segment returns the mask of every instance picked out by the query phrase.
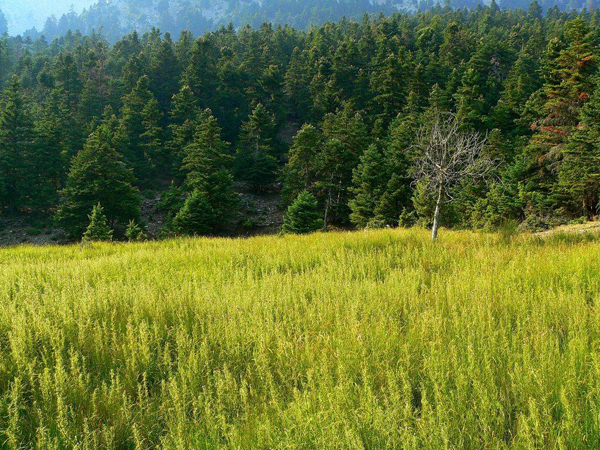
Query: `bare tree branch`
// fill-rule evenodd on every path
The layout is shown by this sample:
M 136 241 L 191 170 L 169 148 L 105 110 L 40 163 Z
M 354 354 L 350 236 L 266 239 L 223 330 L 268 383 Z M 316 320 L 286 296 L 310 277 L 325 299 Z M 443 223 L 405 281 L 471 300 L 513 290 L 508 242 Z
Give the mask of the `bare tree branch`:
M 480 180 L 488 176 L 496 166 L 496 162 L 482 154 L 488 137 L 476 132 L 466 132 L 461 130 L 461 125 L 456 115 L 449 113 L 437 113 L 429 125 L 421 127 L 418 133 L 414 148 L 420 157 L 416 162 L 412 172 L 416 182 L 427 181 L 427 191 L 437 196 L 432 237 L 436 239 L 439 226 L 439 217 L 442 203 L 451 198 L 450 194 L 451 188 L 465 180 Z

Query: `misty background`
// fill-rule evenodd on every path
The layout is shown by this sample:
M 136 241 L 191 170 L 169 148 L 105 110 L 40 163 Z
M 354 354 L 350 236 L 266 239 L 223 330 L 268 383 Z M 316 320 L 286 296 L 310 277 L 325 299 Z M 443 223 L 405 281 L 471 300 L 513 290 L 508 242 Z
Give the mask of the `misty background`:
M 0 13 L 0 34 L 7 30 L 12 36 L 25 34 L 34 39 L 42 35 L 51 40 L 70 30 L 86 34 L 97 30 L 111 42 L 119 38 L 125 33 L 135 29 L 142 32 L 155 27 L 176 34 L 185 28 L 197 35 L 231 22 L 237 27 L 248 24 L 256 28 L 263 22 L 286 24 L 302 30 L 312 25 L 318 26 L 327 21 L 338 21 L 342 16 L 359 20 L 364 13 L 375 15 L 381 13 L 388 15 L 395 12 L 413 12 L 417 10 L 426 10 L 438 4 L 444 5 L 447 1 L 453 8 L 473 8 L 480 4 L 490 4 L 491 0 L 0 0 L 0 10 L 6 18 L 6 27 Z M 555 6 L 562 10 L 598 8 L 600 0 L 537 0 L 545 11 Z M 532 0 L 495 0 L 500 8 L 527 8 Z
M 34 27 L 38 29 L 42 29 L 47 18 L 53 15 L 59 17 L 71 10 L 79 14 L 84 8 L 94 4 L 97 0 L 0 0 L 0 10 L 3 11 L 8 23 L 9 33 L 13 35 L 20 34 Z

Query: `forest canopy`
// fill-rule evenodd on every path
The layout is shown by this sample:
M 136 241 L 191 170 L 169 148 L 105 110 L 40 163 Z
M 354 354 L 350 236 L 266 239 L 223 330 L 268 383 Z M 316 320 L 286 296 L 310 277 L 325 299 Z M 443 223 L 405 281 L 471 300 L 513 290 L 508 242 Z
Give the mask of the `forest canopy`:
M 91 212 L 100 202 L 108 224 L 122 235 L 127 224 L 140 222 L 140 200 L 148 190 L 158 191 L 169 218 L 165 233 L 214 234 L 226 232 L 227 224 L 239 220 L 236 186 L 242 184 L 257 193 L 281 192 L 281 209 L 287 209 L 302 194 L 310 197 L 325 226 L 379 227 L 430 223 L 435 201 L 424 177 L 414 177 L 414 166 L 421 156 L 415 140 L 439 113 L 453 113 L 463 131 L 486 137 L 482 154 L 498 163 L 486 179 L 464 178 L 449 191 L 440 219 L 445 226 L 492 229 L 511 221 L 533 229 L 579 218 L 590 219 L 597 215 L 600 194 L 600 80 L 597 72 L 599 13 L 547 11 L 534 2 L 526 9 L 503 11 L 495 4 L 469 11 L 438 7 L 411 15 L 399 14 L 356 22 L 345 19 L 305 31 L 264 23 L 260 28 L 224 26 L 197 39 L 188 30 L 175 37 L 157 30 L 127 34 L 112 45 L 100 35 L 69 32 L 53 41 L 5 36 L 0 40 L 0 207 L 3 215 L 32 215 L 51 218 L 73 238 L 81 237 L 89 225 Z

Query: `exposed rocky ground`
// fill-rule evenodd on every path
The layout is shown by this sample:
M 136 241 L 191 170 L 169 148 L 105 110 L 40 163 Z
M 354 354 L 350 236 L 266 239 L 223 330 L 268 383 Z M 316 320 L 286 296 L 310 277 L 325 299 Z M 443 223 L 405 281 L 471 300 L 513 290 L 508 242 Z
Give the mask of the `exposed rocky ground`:
M 536 233 L 536 236 L 544 237 L 553 235 L 558 234 L 583 234 L 600 232 L 600 222 L 588 222 L 581 224 L 575 224 L 565 225 L 553 228 L 542 232 Z
M 146 198 L 142 199 L 140 211 L 142 222 L 146 223 L 146 232 L 151 239 L 156 239 L 159 235 L 162 228 L 166 225 L 167 219 L 166 214 L 158 210 L 157 206 L 161 197 L 157 195 L 151 198 Z
M 284 212 L 280 205 L 281 199 L 278 191 L 280 186 L 274 186 L 272 190 L 259 194 L 254 193 L 242 183 L 236 183 L 235 188 L 240 196 L 240 206 L 229 228 L 227 235 L 232 236 L 249 236 L 265 234 L 273 234 L 279 232 L 283 223 Z M 61 230 L 55 227 L 50 219 L 40 220 L 25 216 L 19 217 L 9 217 L 0 215 L 0 247 L 12 246 L 25 244 L 37 245 L 64 244 L 69 242 Z M 152 239 L 159 238 L 161 231 L 167 222 L 167 215 L 157 208 L 161 196 L 155 194 L 142 199 L 141 208 L 141 220 L 146 224 L 148 236 Z
M 21 244 L 40 245 L 46 245 L 60 243 L 64 243 L 66 239 L 63 233 L 45 221 L 40 221 L 25 217 L 9 218 L 0 215 L 0 247 L 12 246 Z
M 281 229 L 285 212 L 281 207 L 281 199 L 276 186 L 272 191 L 259 194 L 254 193 L 242 184 L 236 184 L 236 189 L 240 196 L 240 207 L 226 235 L 233 237 L 245 237 L 278 233 Z M 20 245 L 39 245 L 64 244 L 68 243 L 66 236 L 49 221 L 36 220 L 28 217 L 8 217 L 0 215 L 0 247 L 4 247 Z M 142 219 L 147 227 L 147 233 L 152 240 L 160 237 L 160 232 L 167 222 L 166 215 L 157 209 L 159 196 L 142 199 L 141 212 Z M 587 222 L 589 223 L 564 225 L 533 234 L 540 237 L 546 237 L 558 234 L 577 234 L 600 233 L 600 222 Z
M 254 193 L 241 183 L 236 183 L 236 190 L 240 194 L 241 205 L 237 221 L 238 223 L 235 227 L 232 234 L 239 236 L 247 236 L 263 234 L 271 234 L 279 232 L 283 223 L 285 212 L 280 206 L 281 198 L 277 191 L 278 187 L 276 187 L 271 191 L 259 195 Z

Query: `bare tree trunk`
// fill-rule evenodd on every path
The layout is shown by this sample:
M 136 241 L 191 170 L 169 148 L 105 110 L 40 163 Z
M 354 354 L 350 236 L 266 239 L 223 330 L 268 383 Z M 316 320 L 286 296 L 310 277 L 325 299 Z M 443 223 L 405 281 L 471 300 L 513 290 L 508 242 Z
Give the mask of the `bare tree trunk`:
M 332 185 L 334 177 L 334 173 L 330 173 L 329 184 L 326 204 L 324 218 L 324 226 L 323 230 L 327 230 L 329 219 L 329 215 L 332 203 L 332 198 L 333 194 L 332 189 Z
M 432 232 L 432 240 L 436 240 L 438 235 L 439 225 L 439 221 L 441 210 L 441 205 L 443 192 L 443 188 L 441 184 L 439 188 L 438 195 L 434 216 Z
M 470 133 L 461 131 L 462 124 L 455 114 L 436 111 L 434 119 L 430 124 L 420 128 L 414 148 L 421 154 L 412 170 L 416 181 L 426 183 L 423 187 L 426 191 L 427 196 L 437 196 L 437 202 L 433 220 L 432 239 L 436 241 L 440 225 L 441 208 L 446 195 L 450 192 L 451 188 L 465 180 L 484 180 L 497 166 L 495 161 L 484 155 L 484 148 L 488 137 L 483 137 L 477 132 Z
M 583 208 L 584 212 L 589 220 L 593 220 L 597 216 L 598 210 L 598 200 L 594 194 L 588 194 L 584 196 L 583 203 Z
M 305 170 L 305 190 L 308 190 L 309 186 L 309 169 L 306 165 Z
M 329 218 L 329 211 L 331 206 L 332 200 L 332 196 L 331 187 L 328 192 L 328 195 L 326 203 L 324 218 L 324 230 L 327 230 Z

